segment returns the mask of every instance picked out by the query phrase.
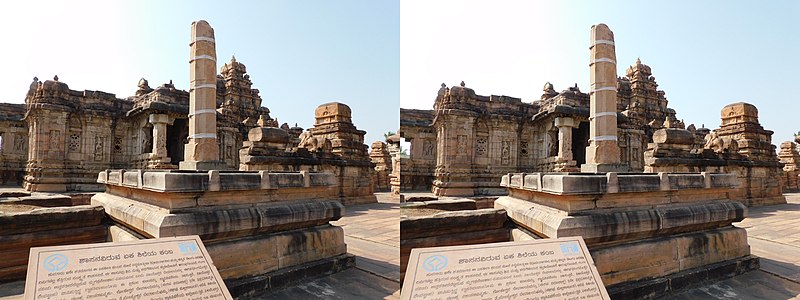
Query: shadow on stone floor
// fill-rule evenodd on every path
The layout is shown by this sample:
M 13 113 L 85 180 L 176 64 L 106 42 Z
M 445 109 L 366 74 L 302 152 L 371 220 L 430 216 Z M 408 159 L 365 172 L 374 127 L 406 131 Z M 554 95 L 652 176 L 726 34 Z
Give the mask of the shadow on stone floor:
M 372 203 L 370 204 L 364 204 L 360 205 L 348 206 L 345 208 L 346 216 L 350 217 L 362 215 L 371 211 L 378 210 L 390 210 L 399 208 L 399 203 Z
M 749 213 L 747 218 L 752 218 L 756 219 L 760 218 L 773 216 L 779 212 L 792 211 L 800 211 L 800 203 L 786 203 L 788 204 L 771 205 L 767 206 L 753 207 L 749 208 Z
M 800 284 L 800 266 L 792 263 L 774 260 L 768 258 L 760 257 L 760 269 L 763 271 L 775 276 L 791 281 L 795 283 Z
M 772 299 L 776 300 L 789 299 L 797 299 L 797 296 L 800 291 L 800 284 L 781 278 L 760 270 L 756 270 L 741 275 L 698 287 L 676 294 L 668 295 L 659 299 Z
M 360 269 L 381 277 L 385 279 L 400 283 L 400 266 L 389 262 L 377 260 L 359 256 L 356 256 L 356 268 Z

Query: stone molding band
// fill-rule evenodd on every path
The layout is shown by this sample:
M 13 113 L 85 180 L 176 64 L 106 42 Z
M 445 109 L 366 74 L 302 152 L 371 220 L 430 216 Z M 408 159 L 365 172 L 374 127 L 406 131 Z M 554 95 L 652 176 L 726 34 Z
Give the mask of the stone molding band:
M 617 87 L 602 87 L 600 88 L 592 89 L 590 92 L 592 93 L 600 91 L 617 91 Z
M 194 134 L 188 137 L 191 139 L 204 138 L 216 138 L 216 134 L 214 133 L 197 133 L 199 134 Z
M 212 114 L 210 113 L 216 114 L 216 110 L 214 109 L 201 109 L 193 112 L 189 112 L 188 116 L 198 115 L 203 114 Z
M 597 40 L 596 39 L 595 44 L 592 45 L 592 47 L 597 45 L 600 44 L 613 45 L 611 46 L 615 45 L 614 41 L 612 40 Z
M 601 62 L 604 62 L 611 63 L 616 65 L 616 61 L 609 58 L 600 58 L 590 62 L 590 65 Z
M 592 118 L 608 116 L 612 116 L 616 117 L 617 115 L 617 113 L 615 112 L 598 112 L 593 115 Z
M 196 60 L 203 59 L 207 59 L 216 62 L 216 58 L 209 55 L 201 55 L 193 57 L 190 59 L 190 63 Z
M 213 43 L 215 43 L 215 39 L 212 37 L 198 36 L 200 37 L 198 37 L 190 43 L 190 46 L 198 41 L 205 41 Z
M 590 140 L 597 141 L 617 141 L 617 136 L 598 136 L 590 138 Z
M 201 85 L 196 85 L 191 88 L 192 90 L 196 89 L 209 88 L 216 88 L 216 84 L 199 84 Z

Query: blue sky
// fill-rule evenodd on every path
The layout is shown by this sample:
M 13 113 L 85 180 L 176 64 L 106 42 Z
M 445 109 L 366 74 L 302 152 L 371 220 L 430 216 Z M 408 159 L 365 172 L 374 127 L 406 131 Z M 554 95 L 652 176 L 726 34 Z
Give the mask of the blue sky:
M 8 60 L 0 77 L 0 102 L 22 103 L 33 75 L 42 80 L 51 79 L 56 75 L 74 90 L 102 90 L 124 98 L 134 94 L 139 78 L 145 77 L 153 88 L 171 80 L 180 89 L 188 90 L 190 25 L 193 20 L 205 19 L 214 27 L 217 43 L 218 68 L 233 55 L 246 66 L 255 87 L 261 91 L 262 102 L 281 123 L 296 123 L 305 128 L 313 126 L 315 108 L 320 104 L 336 101 L 348 104 L 353 110 L 353 121 L 359 129 L 367 131 L 366 144 L 383 139 L 383 132 L 397 130 L 399 119 L 399 3 L 395 1 L 286 1 L 70 1 L 4 2 L 0 5 L 0 23 L 6 36 L 0 51 Z
M 720 110 L 727 104 L 743 101 L 758 106 L 761 125 L 774 132 L 773 144 L 792 139 L 792 133 L 800 131 L 800 100 L 797 94 L 800 65 L 800 1 L 662 1 L 658 2 L 624 1 L 403 1 L 401 6 L 401 107 L 430 109 L 440 84 L 456 85 L 462 81 L 482 95 L 494 94 L 521 97 L 525 101 L 538 100 L 545 82 L 550 81 L 559 92 L 576 83 L 585 93 L 589 83 L 589 30 L 593 24 L 606 23 L 615 34 L 619 77 L 638 58 L 652 67 L 653 74 L 680 120 L 714 129 L 720 126 Z

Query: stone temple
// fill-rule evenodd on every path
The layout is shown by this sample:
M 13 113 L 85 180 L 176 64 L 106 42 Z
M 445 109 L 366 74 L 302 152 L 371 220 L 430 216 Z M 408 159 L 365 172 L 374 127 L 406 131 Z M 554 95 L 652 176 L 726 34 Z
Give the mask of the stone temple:
M 598 81 L 587 94 L 576 86 L 558 92 L 552 84 L 546 82 L 540 99 L 529 102 L 511 96 L 479 95 L 464 82 L 452 87 L 442 84 L 433 102 L 433 110 L 401 109 L 400 135 L 411 144 L 410 157 L 401 160 L 401 186 L 404 191 L 430 191 L 439 196 L 505 195 L 507 190 L 499 186 L 501 175 L 517 172 L 600 172 L 609 171 L 634 172 L 731 172 L 737 174 L 743 184 L 737 190 L 735 198 L 749 205 L 784 203 L 779 179 L 782 167 L 771 140 L 772 132 L 760 126 L 756 107 L 746 103 L 731 104 L 722 109 L 720 128 L 714 130 L 685 123 L 676 117 L 676 111 L 669 107 L 665 92 L 659 89 L 652 68 L 638 60 L 626 68 L 624 76 L 616 77 L 613 36 L 597 38 L 608 43 L 598 44 L 592 54 L 592 78 Z M 680 151 L 659 139 L 663 130 L 682 135 Z M 613 159 L 609 162 L 586 161 L 598 151 L 608 152 Z M 605 99 L 603 104 L 597 107 L 590 106 L 590 98 Z M 591 127 L 593 117 L 603 126 Z
M 714 130 L 684 124 L 668 106 L 664 91 L 659 91 L 650 67 L 638 61 L 617 78 L 614 34 L 604 23 L 591 27 L 590 91 L 583 93 L 575 86 L 558 93 L 548 82 L 540 99 L 529 103 L 508 96 L 479 96 L 463 82 L 453 87 L 441 86 L 432 110 L 401 110 L 400 135 L 411 143 L 410 158 L 401 158 L 401 189 L 405 191 L 426 190 L 435 193 L 434 197 L 410 193 L 401 209 L 401 271 L 409 264 L 411 249 L 432 247 L 480 244 L 491 250 L 492 243 L 581 236 L 612 299 L 651 299 L 712 283 L 760 269 L 761 259 L 752 254 L 747 230 L 739 224 L 748 217 L 748 206 L 786 203 L 782 186 L 796 184 L 798 153 L 793 142 L 783 143 L 779 160 L 771 140 L 772 132 L 759 125 L 757 107 L 740 101 L 721 108 L 721 126 Z M 450 282 L 457 292 L 466 283 Z M 481 268 L 492 264 L 480 262 L 471 266 Z M 537 284 L 550 280 L 542 275 Z M 518 288 L 534 290 L 534 284 Z
M 46 192 L 94 192 L 103 190 L 103 185 L 97 182 L 97 173 L 107 169 L 178 169 L 180 164 L 197 158 L 187 157 L 187 145 L 198 148 L 197 140 L 208 143 L 205 138 L 194 139 L 199 136 L 215 136 L 214 145 L 205 146 L 217 169 L 225 170 L 328 171 L 338 174 L 341 182 L 339 196 L 343 203 L 374 202 L 372 177 L 374 172 L 364 139 L 365 131 L 357 129 L 351 120 L 351 110 L 347 105 L 339 103 L 324 104 L 317 109 L 314 128 L 305 129 L 285 123 L 279 125 L 278 120 L 270 116 L 270 110 L 263 106 L 259 90 L 254 88 L 245 65 L 233 57 L 216 71 L 213 67 L 208 78 L 200 92 L 214 92 L 208 107 L 190 108 L 190 92 L 177 89 L 171 82 L 152 88 L 147 80 L 142 78 L 134 95 L 125 98 L 99 91 L 75 91 L 57 77 L 44 81 L 34 78 L 23 104 L 0 104 L 0 185 L 22 186 L 29 191 Z M 189 122 L 194 119 L 215 117 L 216 128 L 203 128 L 201 132 L 189 132 Z M 267 130 L 274 134 L 266 136 L 250 134 L 253 129 Z M 257 160 L 255 156 L 274 157 L 270 160 Z M 266 147 L 275 151 L 261 151 Z M 210 124 L 205 120 L 198 124 Z
M 323 103 L 316 108 L 313 128 L 305 129 L 280 123 L 269 115 L 243 64 L 232 58 L 217 70 L 215 30 L 204 20 L 191 23 L 190 91 L 177 90 L 171 82 L 152 89 L 146 79 L 141 79 L 135 95 L 125 98 L 98 91 L 74 91 L 57 77 L 43 82 L 34 78 L 24 104 L 0 104 L 0 171 L 3 185 L 21 185 L 30 192 L 0 192 L 0 241 L 10 241 L 0 248 L 0 282 L 24 279 L 29 248 L 39 246 L 124 241 L 190 235 L 200 236 L 232 295 L 244 297 L 355 266 L 354 255 L 348 253 L 342 228 L 329 222 L 338 220 L 345 214 L 345 205 L 377 202 L 373 186 L 388 191 L 392 168 L 389 149 L 383 142 L 375 142 L 371 154 L 364 142 L 365 132 L 352 124 L 352 109 L 340 102 Z

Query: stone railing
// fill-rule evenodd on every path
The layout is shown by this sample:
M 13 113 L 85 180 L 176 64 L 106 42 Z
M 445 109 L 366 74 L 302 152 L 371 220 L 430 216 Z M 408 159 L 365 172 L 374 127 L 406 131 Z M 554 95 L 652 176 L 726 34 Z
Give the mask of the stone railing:
M 510 173 L 502 177 L 501 186 L 503 187 L 557 194 L 599 194 L 625 192 L 645 192 L 711 188 L 736 188 L 739 184 L 736 174 L 688 173 L 673 173 L 631 174 L 610 172 L 603 174 L 559 173 Z
M 169 192 L 183 192 L 226 191 L 289 188 L 332 187 L 337 186 L 334 174 L 328 173 L 312 173 L 304 171 L 289 173 L 271 173 L 267 171 L 260 171 L 252 172 L 240 171 L 230 172 L 214 170 L 205 172 L 183 171 L 154 171 L 132 170 L 107 170 L 98 174 L 97 182 L 104 184 L 138 188 L 152 191 Z

